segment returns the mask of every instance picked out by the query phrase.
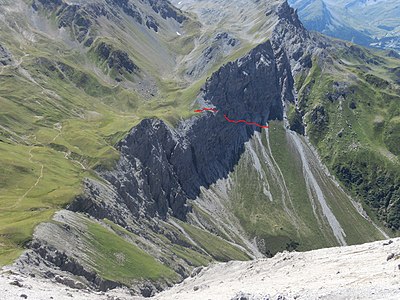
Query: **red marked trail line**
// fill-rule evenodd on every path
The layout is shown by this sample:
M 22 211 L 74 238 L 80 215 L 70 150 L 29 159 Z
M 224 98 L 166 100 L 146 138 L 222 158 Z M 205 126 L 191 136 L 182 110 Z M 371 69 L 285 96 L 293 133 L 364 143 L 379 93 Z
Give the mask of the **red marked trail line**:
M 262 125 L 254 122 L 248 122 L 245 120 L 235 120 L 229 119 L 225 114 L 224 117 L 228 122 L 236 124 L 241 123 L 245 123 L 247 125 L 253 125 L 261 128 L 265 128 L 266 129 L 270 127 L 266 125 Z
M 204 108 L 202 109 L 196 110 L 193 112 L 200 113 L 206 111 L 211 111 L 216 113 L 217 112 L 219 111 L 214 108 Z
M 249 122 L 245 120 L 233 120 L 229 118 L 224 114 L 224 116 L 225 120 L 231 123 L 237 124 L 239 123 L 243 123 L 247 125 L 254 126 L 255 126 L 266 129 L 270 127 L 266 125 L 262 125 L 255 122 Z M 215 113 L 219 111 L 218 110 L 214 108 L 204 108 L 202 109 L 198 109 L 193 112 L 200 113 L 207 111 L 210 111 Z

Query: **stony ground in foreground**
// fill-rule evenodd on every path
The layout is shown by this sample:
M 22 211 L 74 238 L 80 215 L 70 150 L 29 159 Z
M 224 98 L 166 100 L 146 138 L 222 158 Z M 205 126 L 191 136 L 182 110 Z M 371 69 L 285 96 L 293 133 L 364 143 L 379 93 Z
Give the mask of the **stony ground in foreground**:
M 398 299 L 400 292 L 400 238 L 354 246 L 330 248 L 300 253 L 292 252 L 279 253 L 274 258 L 245 262 L 237 262 L 219 263 L 203 269 L 180 284 L 155 296 L 156 300 L 183 299 L 246 299 L 250 300 L 263 299 Z M 138 300 L 143 298 L 130 296 L 127 290 L 116 290 L 105 293 L 97 293 L 81 290 L 72 289 L 51 281 L 45 281 L 29 277 L 25 277 L 3 270 L 0 279 L 0 294 L 2 299 L 133 299 Z

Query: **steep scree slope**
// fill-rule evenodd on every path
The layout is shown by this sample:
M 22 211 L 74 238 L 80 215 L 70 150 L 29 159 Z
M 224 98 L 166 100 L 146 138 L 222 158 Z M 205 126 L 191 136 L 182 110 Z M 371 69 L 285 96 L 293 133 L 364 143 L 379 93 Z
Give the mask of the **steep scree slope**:
M 314 122 L 328 127 L 328 108 L 315 108 L 312 95 L 318 91 L 318 73 L 329 79 L 332 74 L 346 74 L 350 79 L 361 75 L 342 66 L 362 51 L 308 32 L 285 1 L 251 2 L 249 13 L 257 12 L 257 22 L 248 22 L 244 32 L 222 16 L 218 28 L 209 24 L 199 15 L 197 20 L 168 18 L 157 5 L 167 1 L 149 1 L 151 7 L 137 0 L 137 5 L 162 24 L 157 31 L 132 20 L 126 1 L 108 2 L 106 7 L 118 10 L 122 18 L 99 19 L 92 24 L 100 34 L 87 51 L 71 37 L 64 36 L 64 29 L 57 30 L 52 47 L 69 49 L 66 56 L 37 60 L 36 56 L 48 56 L 58 50 L 44 48 L 42 39 L 38 44 L 41 53 L 32 52 L 25 44 L 26 56 L 10 48 L 22 57 L 16 70 L 5 66 L 6 89 L 10 84 L 8 75 L 34 87 L 34 94 L 43 92 L 54 107 L 54 98 L 70 119 L 62 119 L 62 113 L 50 117 L 35 109 L 38 131 L 31 126 L 32 138 L 21 137 L 24 128 L 9 132 L 14 118 L 6 118 L 5 148 L 19 149 L 7 164 L 26 153 L 36 175 L 26 194 L 4 213 L 16 208 L 16 213 L 30 203 L 24 197 L 59 170 L 68 170 L 64 176 L 77 179 L 69 188 L 75 192 L 61 198 L 64 209 L 56 213 L 52 221 L 38 225 L 28 249 L 13 266 L 14 270 L 60 280 L 67 284 L 104 290 L 123 285 L 148 296 L 188 276 L 193 268 L 214 261 L 244 260 L 265 255 L 271 256 L 282 250 L 300 250 L 375 240 L 386 235 L 365 214 L 359 204 L 348 197 L 324 167 L 309 142 L 286 128 L 294 111 L 313 143 L 317 137 Z M 205 35 L 215 36 L 217 31 L 228 32 L 240 41 L 238 46 L 198 74 L 199 81 L 184 75 L 188 56 L 194 63 L 203 61 L 201 56 Z M 93 55 L 103 39 L 127 52 L 139 69 L 137 77 L 114 78 L 114 70 L 108 70 Z M 267 132 L 242 124 L 227 123 L 222 114 L 234 119 L 245 119 L 260 123 L 279 118 Z M 44 40 L 53 34 L 45 20 L 55 12 L 33 13 L 36 29 L 45 28 Z M 50 217 L 61 204 L 49 210 L 39 203 L 29 213 L 48 213 L 47 218 L 39 216 L 29 228 Z M 18 238 L 18 245 L 27 241 L 30 232 L 21 235 L 11 226 L 1 236 Z M 189 112 L 197 106 L 215 106 L 218 112 L 194 116 Z M 225 0 L 206 4 L 226 9 L 228 15 L 232 13 Z M 38 195 L 54 195 L 64 179 L 54 182 L 50 193 L 43 191 Z M 380 57 L 367 52 L 370 67 L 376 62 L 387 63 Z M 81 193 L 71 201 L 84 177 Z M 29 63 L 31 52 L 39 68 Z M 35 103 L 43 98 L 34 98 L 29 105 L 36 109 Z M 89 148 L 104 143 L 104 149 Z M 7 98 L 12 109 L 16 100 Z M 246 19 L 246 11 L 240 11 L 240 17 Z M 23 140 L 26 146 L 19 148 L 18 142 Z M 46 159 L 57 157 L 51 165 Z M 140 42 L 132 41 L 132 37 L 140 37 Z M 300 90 L 298 99 L 294 84 Z M 78 67 L 74 59 L 83 63 Z M 24 92 L 17 100 L 27 96 Z M 150 51 L 155 44 L 157 51 Z
M 209 79 L 204 89 L 204 100 L 219 109 L 219 113 L 209 114 L 182 124 L 175 131 L 161 121 L 143 120 L 117 147 L 123 156 L 115 171 L 106 173 L 104 177 L 116 187 L 125 186 L 121 191 L 121 198 L 131 203 L 140 194 L 140 202 L 144 204 L 146 215 L 166 217 L 168 209 L 172 209 L 172 215 L 184 220 L 187 211 L 184 207 L 185 199 L 195 199 L 201 186 L 206 187 L 220 179 L 226 177 L 236 164 L 244 149 L 244 144 L 251 136 L 255 129 L 248 126 L 228 126 L 223 117 L 224 113 L 235 119 L 243 118 L 264 124 L 272 116 L 282 116 L 278 78 L 272 46 L 268 42 L 257 47 L 244 57 L 237 61 L 224 66 Z M 133 206 L 132 212 L 136 214 L 143 210 Z

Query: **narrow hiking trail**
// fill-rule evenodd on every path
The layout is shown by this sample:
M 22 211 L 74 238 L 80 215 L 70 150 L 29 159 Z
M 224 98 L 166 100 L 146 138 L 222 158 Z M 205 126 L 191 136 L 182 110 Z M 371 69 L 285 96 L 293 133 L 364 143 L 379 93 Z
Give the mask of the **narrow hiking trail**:
M 44 164 L 35 160 L 34 157 L 34 150 L 39 147 L 37 145 L 44 146 L 44 145 L 37 141 L 36 135 L 34 134 L 33 139 L 37 144 L 32 146 L 28 152 L 29 157 L 28 158 L 28 162 L 35 165 L 39 167 L 40 171 L 38 176 L 33 184 L 19 197 L 17 199 L 13 205 L 1 209 L 13 209 L 19 206 L 24 199 L 32 192 L 32 190 L 36 188 L 44 177 Z M 71 158 L 70 157 L 71 152 L 64 152 L 64 158 L 73 162 L 77 164 L 84 170 L 86 170 L 86 168 L 82 163 Z M 59 132 L 52 138 L 51 143 L 55 141 L 62 133 L 62 124 L 56 123 L 53 127 Z
M 87 170 L 87 169 L 81 162 L 70 157 L 72 153 L 71 151 L 66 151 L 68 152 L 63 152 L 64 154 L 64 158 L 73 162 L 74 163 L 78 164 L 83 170 Z
M 28 161 L 33 164 L 40 166 L 40 173 L 36 180 L 34 184 L 28 188 L 28 189 L 23 195 L 18 198 L 14 204 L 4 209 L 12 209 L 17 207 L 27 196 L 33 189 L 37 187 L 44 175 L 44 165 L 40 163 L 33 160 L 34 154 L 33 156 L 32 152 L 36 147 L 37 146 L 32 146 L 28 153 L 29 155 Z
M 62 151 L 60 152 L 64 153 L 64 158 L 73 162 L 74 163 L 78 164 L 83 170 L 87 170 L 87 169 L 81 162 L 76 160 L 72 158 L 71 157 L 72 152 L 69 150 L 67 151 Z M 54 137 L 51 142 L 52 143 L 54 143 L 58 137 L 60 137 L 62 134 L 63 127 L 62 123 L 55 123 L 54 125 L 54 129 L 58 131 L 58 132 Z
M 61 123 L 55 123 L 54 125 L 54 129 L 58 131 L 58 132 L 54 137 L 51 142 L 55 142 L 55 141 L 62 133 L 62 129 L 63 127 Z

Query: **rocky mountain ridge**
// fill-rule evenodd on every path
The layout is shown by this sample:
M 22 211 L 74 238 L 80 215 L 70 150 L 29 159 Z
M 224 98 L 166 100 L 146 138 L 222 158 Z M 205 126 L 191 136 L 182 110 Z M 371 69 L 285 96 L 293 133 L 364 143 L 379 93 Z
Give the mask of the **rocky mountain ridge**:
M 114 171 L 104 173 L 103 177 L 120 192 L 119 198 L 123 199 L 137 218 L 139 212 L 144 216 L 166 218 L 168 213 L 185 221 L 187 210 L 185 206 L 186 199 L 195 199 L 199 194 L 201 186 L 206 188 L 219 179 L 224 178 L 232 171 L 244 149 L 244 144 L 251 136 L 255 129 L 247 127 L 226 126 L 226 121 L 223 117 L 224 113 L 235 119 L 244 118 L 263 124 L 269 119 L 282 117 L 278 72 L 271 44 L 268 42 L 257 47 L 238 61 L 225 65 L 208 80 L 203 91 L 204 102 L 217 108 L 219 112 L 185 121 L 174 130 L 159 120 L 145 120 L 132 130 L 126 138 L 117 145 L 122 157 Z M 138 197 L 143 206 L 135 206 Z
M 372 299 L 397 299 L 399 286 L 398 273 L 399 239 L 394 239 L 361 245 L 323 249 L 301 253 L 280 253 L 273 258 L 246 262 L 235 262 L 214 264 L 206 268 L 200 269 L 182 283 L 171 289 L 156 295 L 153 299 L 205 299 L 245 299 L 249 300 L 272 299 L 306 299 L 322 297 L 328 299 L 336 299 L 340 298 L 355 299 L 360 297 Z M 127 290 L 117 289 L 103 293 L 66 288 L 55 280 L 49 281 L 3 272 L 0 282 L 0 290 L 9 300 L 21 299 L 21 295 L 26 295 L 30 299 L 46 299 L 52 297 L 60 299 L 94 299 L 147 299 L 130 295 Z M 353 280 L 356 275 L 358 280 Z
M 226 15 L 236 14 L 245 19 L 247 14 L 258 14 L 257 22 L 245 22 L 244 28 L 231 28 L 231 21 L 221 16 L 217 27 L 207 22 L 207 15 L 192 0 L 193 10 L 182 14 L 167 1 L 94 1 L 96 7 L 102 3 L 114 17 L 104 20 L 101 10 L 100 17 L 87 15 L 89 4 L 78 5 L 63 1 L 56 2 L 38 1 L 50 10 L 48 17 L 59 12 L 74 11 L 72 21 L 66 25 L 74 34 L 72 40 L 63 38 L 57 43 L 80 43 L 69 55 L 84 62 L 80 68 L 76 67 L 67 55 L 54 64 L 53 59 L 41 59 L 38 70 L 25 65 L 22 57 L 19 72 L 27 78 L 32 73 L 38 81 L 35 86 L 45 85 L 58 73 L 62 89 L 72 89 L 64 80 L 68 78 L 87 103 L 101 98 L 90 107 L 78 106 L 80 119 L 76 126 L 71 119 L 54 124 L 55 138 L 47 132 L 34 134 L 35 143 L 29 151 L 29 163 L 38 162 L 36 151 L 49 145 L 61 159 L 79 167 L 83 181 L 80 194 L 58 206 L 53 219 L 36 226 L 32 241 L 24 241 L 28 248 L 12 266 L 14 271 L 60 281 L 75 288 L 87 288 L 104 291 L 112 288 L 126 286 L 134 293 L 150 296 L 189 276 L 194 268 L 215 261 L 246 260 L 258 257 L 272 256 L 283 250 L 302 250 L 358 243 L 380 239 L 388 235 L 363 210 L 362 206 L 345 191 L 328 171 L 307 138 L 287 129 L 293 127 L 293 115 L 297 116 L 297 132 L 309 134 L 310 139 L 320 136 L 314 132 L 329 127 L 328 115 L 332 116 L 326 103 L 315 105 L 312 101 L 326 96 L 312 97 L 316 85 L 339 70 L 349 76 L 349 82 L 359 78 L 342 66 L 350 63 L 337 53 L 349 53 L 349 59 L 369 58 L 368 69 L 384 61 L 365 50 L 334 41 L 306 30 L 286 1 L 251 1 L 248 12 L 225 10 Z M 90 144 L 107 144 L 101 155 L 113 153 L 111 162 L 91 164 L 93 154 L 87 155 L 82 150 Z M 321 90 L 345 108 L 354 92 L 333 94 L 328 85 Z M 226 121 L 224 114 L 235 120 L 244 119 L 271 126 L 267 131 L 241 124 L 232 124 Z M 152 26 L 147 26 L 132 17 L 136 6 L 153 16 Z M 100 124 L 107 134 L 93 141 L 88 137 L 99 129 L 88 128 L 89 124 Z M 107 115 L 108 102 L 121 107 L 125 100 L 127 112 L 116 111 L 116 115 Z M 206 112 L 200 115 L 188 113 L 198 107 L 214 107 L 219 112 Z M 224 1 L 207 1 L 213 16 Z M 39 184 L 48 167 L 42 163 L 39 176 L 31 191 Z M 97 38 L 82 54 L 85 44 L 97 29 Z M 317 79 L 311 77 L 321 69 L 328 73 Z M 70 137 L 87 130 L 90 134 L 75 139 Z M 199 67 L 192 75 L 187 62 Z M 38 141 L 47 135 L 51 136 L 43 146 Z M 56 16 L 57 22 L 68 17 L 70 13 Z M 185 47 L 179 50 L 170 45 L 172 41 Z M 251 31 L 251 41 L 245 39 L 247 30 Z M 132 43 L 132 48 L 124 46 L 122 41 Z M 144 98 L 136 99 L 144 88 Z M 132 42 L 131 34 L 141 40 Z M 62 61 L 68 61 L 71 67 L 67 68 Z M 110 37 L 111 28 L 117 38 Z
M 209 79 L 203 91 L 205 101 L 217 107 L 221 112 L 198 117 L 184 122 L 174 130 L 160 120 L 144 120 L 122 141 L 117 146 L 122 155 L 115 169 L 111 171 L 99 172 L 110 186 L 87 180 L 85 193 L 74 201 L 68 208 L 73 211 L 88 214 L 92 217 L 99 220 L 106 218 L 134 233 L 136 225 L 161 234 L 164 230 L 156 218 L 167 221 L 173 217 L 186 221 L 190 209 L 186 204 L 187 199 L 194 199 L 200 194 L 200 187 L 207 187 L 218 180 L 227 177 L 244 151 L 244 143 L 249 140 L 255 130 L 250 127 L 242 127 L 226 126 L 226 122 L 221 113 L 225 110 L 232 118 L 244 117 L 263 123 L 273 116 L 282 116 L 282 111 L 278 73 L 271 44 L 268 42 L 257 47 L 244 57 L 223 67 Z M 100 280 L 91 280 L 91 273 L 78 265 L 73 268 L 65 268 L 65 258 L 57 256 L 64 251 L 58 248 L 47 234 L 43 235 L 41 231 L 47 232 L 44 225 L 41 230 L 36 230 L 35 239 L 30 245 L 32 252 L 20 260 L 16 268 L 32 270 L 32 256 L 63 271 L 84 277 L 97 288 L 101 289 L 115 287 Z M 186 264 L 177 264 L 174 269 L 185 277 L 190 269 Z M 174 243 L 182 243 L 172 236 L 167 237 Z M 184 247 L 193 245 L 183 243 Z M 170 260 L 169 264 L 176 265 Z M 77 254 L 71 254 L 76 258 Z

